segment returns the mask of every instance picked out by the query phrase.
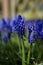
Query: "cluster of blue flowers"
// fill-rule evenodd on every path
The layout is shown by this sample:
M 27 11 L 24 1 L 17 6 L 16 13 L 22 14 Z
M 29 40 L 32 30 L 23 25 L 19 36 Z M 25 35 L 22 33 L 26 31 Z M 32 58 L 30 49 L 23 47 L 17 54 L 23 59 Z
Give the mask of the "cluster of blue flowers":
M 26 21 L 24 17 L 20 15 L 16 16 L 13 16 L 15 17 L 11 20 L 7 19 L 9 18 L 2 19 L 2 21 L 0 23 L 0 34 L 3 41 L 7 43 L 8 40 L 11 39 L 13 33 L 16 32 L 20 38 L 24 38 L 23 37 L 25 34 L 26 29 L 25 25 L 25 21 Z
M 28 23 L 29 24 L 25 24 L 27 23 L 27 21 L 23 16 L 19 15 L 18 16 L 14 16 L 14 18 L 10 20 L 11 19 L 6 18 L 2 19 L 2 21 L 0 23 L 0 36 L 3 41 L 6 42 L 10 39 L 11 39 L 12 35 L 12 33 L 14 33 L 15 31 L 22 40 L 24 35 L 25 37 L 25 33 L 28 25 L 28 39 L 30 43 L 33 43 L 34 42 L 38 39 L 43 40 L 43 20 L 38 21 L 40 20 L 36 20 L 32 21 L 31 19 Z
M 35 21 L 30 20 L 28 24 L 28 28 L 29 34 L 28 38 L 29 42 L 33 43 L 34 42 L 38 39 L 40 39 L 42 42 L 43 38 L 43 20 L 33 20 Z

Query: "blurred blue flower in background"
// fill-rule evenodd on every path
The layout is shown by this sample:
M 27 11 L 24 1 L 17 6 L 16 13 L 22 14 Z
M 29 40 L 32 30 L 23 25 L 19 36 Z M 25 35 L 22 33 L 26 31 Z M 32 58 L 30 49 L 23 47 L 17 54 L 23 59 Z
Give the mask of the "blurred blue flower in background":
M 10 23 L 9 19 L 7 18 L 5 19 L 4 17 L 2 20 L 2 25 L 1 23 L 2 29 L 2 31 L 7 31 L 7 27 Z M 6 21 L 6 19 L 7 19 L 7 20 Z
M 0 26 L 1 24 L 0 29 L 2 33 L 0 34 L 3 35 L 2 38 L 3 36 L 6 37 L 6 39 L 9 38 L 10 40 L 11 37 L 12 29 L 10 25 L 10 20 L 7 18 L 3 18 L 1 23 Z M 6 32 L 7 36 L 4 36 Z M 4 39 L 4 38 L 3 37 L 3 39 Z
M 0 33 L 2 30 L 2 22 L 0 20 Z
M 30 43 L 34 43 L 35 41 L 34 33 L 33 30 L 29 36 L 28 35 L 28 40 Z
M 7 27 L 7 32 L 9 40 L 11 38 L 12 30 L 11 26 L 9 24 Z
M 31 44 L 32 43 L 35 41 L 33 29 L 34 28 L 33 23 L 33 21 L 31 19 L 28 24 L 28 40 Z
M 4 35 L 3 40 L 6 44 L 8 42 L 8 38 L 9 37 L 5 36 Z
M 43 20 L 38 21 L 40 20 L 34 20 L 34 22 L 31 20 L 28 24 L 28 33 L 29 31 L 28 39 L 30 43 L 31 41 L 31 43 L 35 41 L 37 40 L 35 39 L 41 38 L 39 39 L 43 39 Z M 33 32 L 33 33 L 32 34 L 32 32 Z
M 42 41 L 43 39 L 43 29 L 42 29 L 39 34 L 39 37 Z
M 8 41 L 8 37 L 7 33 L 2 33 L 2 39 L 6 44 Z
M 40 32 L 42 28 L 42 22 L 41 21 L 37 21 L 36 23 L 35 30 L 38 32 Z

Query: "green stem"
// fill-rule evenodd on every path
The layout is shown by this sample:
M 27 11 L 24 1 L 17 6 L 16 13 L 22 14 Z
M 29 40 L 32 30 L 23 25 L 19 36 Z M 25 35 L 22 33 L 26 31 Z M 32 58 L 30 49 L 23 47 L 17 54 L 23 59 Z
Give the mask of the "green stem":
M 25 62 L 25 53 L 24 44 L 24 40 L 22 40 L 23 44 L 22 42 L 22 65 L 26 65 Z
M 30 57 L 30 46 L 29 48 L 27 58 L 27 64 L 29 65 Z
M 29 65 L 30 61 L 30 56 L 32 52 L 31 49 L 32 51 L 32 42 L 29 47 L 29 49 L 27 57 L 27 64 Z

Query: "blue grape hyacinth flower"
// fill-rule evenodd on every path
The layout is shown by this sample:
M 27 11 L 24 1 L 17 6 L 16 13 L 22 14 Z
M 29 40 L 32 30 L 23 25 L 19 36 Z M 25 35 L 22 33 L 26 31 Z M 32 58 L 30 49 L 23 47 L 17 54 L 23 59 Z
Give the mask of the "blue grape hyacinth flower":
M 7 26 L 11 23 L 10 22 L 8 18 L 3 18 L 1 24 L 2 22 L 1 27 L 2 25 L 2 31 L 6 31 L 7 30 Z
M 28 26 L 29 38 L 28 38 L 30 42 L 33 42 L 37 40 L 38 39 L 43 39 L 43 20 L 38 21 L 40 20 L 34 20 L 34 22 L 30 21 Z M 33 31 L 33 35 L 32 33 Z
M 38 32 L 40 32 L 42 28 L 42 22 L 41 21 L 39 22 L 40 21 L 36 22 L 35 30 Z
M 41 20 L 36 22 L 34 21 L 35 26 L 34 27 L 34 31 L 36 31 L 37 35 L 36 33 L 37 38 L 39 38 L 41 30 L 42 30 L 43 26 L 43 20 Z
M 16 30 L 20 38 L 24 38 L 23 37 L 25 34 L 26 29 L 25 24 L 26 20 L 24 19 L 25 18 L 20 15 L 18 15 L 17 25 L 16 26 Z
M 0 20 L 0 33 L 2 30 L 2 22 Z
M 2 37 L 2 41 L 5 43 L 9 42 L 8 41 L 8 36 L 6 32 L 2 32 L 1 37 Z
M 8 38 L 9 37 L 5 36 L 4 35 L 3 40 L 6 44 L 8 42 Z
M 12 29 L 10 25 L 8 25 L 6 26 L 8 37 L 10 40 L 12 33 Z
M 16 30 L 17 18 L 16 14 L 12 19 L 10 23 L 11 29 L 12 27 L 12 32 L 15 32 Z
M 37 20 L 34 21 L 30 20 L 28 24 L 28 39 L 30 43 L 36 42 L 35 41 L 36 39 L 38 34 L 36 28 L 36 26 Z
M 39 34 L 39 38 L 43 40 L 43 29 L 42 29 Z
M 4 17 L 2 20 L 2 26 L 1 24 L 2 32 L 6 33 L 4 32 L 6 32 L 8 36 L 9 40 L 11 37 L 12 29 L 10 25 L 10 20 L 8 18 L 7 21 Z M 3 33 L 3 35 L 4 35 L 4 34 Z
M 31 19 L 28 24 L 28 40 L 31 44 L 32 43 L 35 41 L 33 29 L 34 29 L 33 21 Z
M 31 30 L 32 32 L 33 28 L 33 21 L 31 19 L 28 24 L 28 30 Z
M 35 39 L 34 35 L 34 31 L 33 30 L 29 36 L 28 35 L 28 40 L 30 43 L 34 43 L 36 39 Z

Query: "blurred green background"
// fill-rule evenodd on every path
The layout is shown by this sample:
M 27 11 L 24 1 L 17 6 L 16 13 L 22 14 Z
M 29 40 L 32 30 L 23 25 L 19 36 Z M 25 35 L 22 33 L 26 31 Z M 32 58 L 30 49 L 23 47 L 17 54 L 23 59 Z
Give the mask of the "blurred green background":
M 8 7 L 9 17 L 13 17 L 15 13 L 16 14 L 20 14 L 24 15 L 25 18 L 29 20 L 29 19 L 33 19 L 38 18 L 39 19 L 43 19 L 43 0 L 7 0 L 6 1 L 7 2 L 8 1 Z M 3 3 L 2 2 L 6 0 L 4 0 L 0 0 L 0 18 L 2 18 L 3 14 L 2 15 L 3 10 L 3 6 L 1 6 L 6 3 L 1 4 Z M 6 5 L 6 7 L 7 7 L 7 6 Z

